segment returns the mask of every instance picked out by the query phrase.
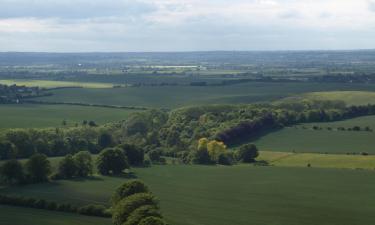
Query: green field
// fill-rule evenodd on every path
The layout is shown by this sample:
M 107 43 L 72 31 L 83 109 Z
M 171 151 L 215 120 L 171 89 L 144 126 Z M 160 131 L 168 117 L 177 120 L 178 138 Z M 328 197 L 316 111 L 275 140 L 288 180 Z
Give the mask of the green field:
M 282 101 L 287 102 L 291 101 L 292 102 L 299 101 L 304 99 L 319 100 L 339 100 L 343 101 L 348 105 L 360 105 L 375 104 L 375 92 L 371 91 L 332 91 L 328 92 L 314 92 L 308 93 L 298 96 L 294 96 L 281 100 Z
M 350 155 L 336 154 L 327 154 L 305 153 L 276 152 L 266 151 L 262 151 L 257 159 L 258 160 L 263 160 L 267 161 L 270 165 L 288 167 L 306 167 L 309 163 L 311 167 L 324 168 L 334 168 L 357 169 L 362 169 L 375 170 L 375 156 Z
M 12 85 L 15 84 L 21 86 L 26 86 L 33 87 L 37 86 L 41 88 L 49 88 L 68 87 L 73 87 L 94 88 L 112 88 L 114 84 L 104 83 L 83 82 L 58 81 L 42 80 L 0 80 L 0 84 L 8 85 Z
M 168 222 L 174 225 L 226 225 L 230 224 L 243 225 L 253 224 L 258 225 L 317 225 L 366 225 L 375 223 L 375 217 L 373 213 L 375 209 L 375 173 L 371 171 L 342 170 L 334 169 L 272 167 L 258 167 L 243 165 L 229 167 L 223 166 L 171 166 L 155 166 L 148 168 L 134 169 L 137 176 L 146 182 L 161 202 L 161 208 Z M 116 187 L 125 180 L 120 178 L 100 177 L 96 180 L 78 181 L 62 181 L 52 184 L 39 184 L 10 188 L 1 192 L 46 198 L 52 200 L 74 201 L 78 203 L 99 202 L 106 202 Z
M 15 207 L 0 205 L 0 210 L 1 214 L 0 219 L 0 225 L 23 225 L 27 224 L 32 225 L 91 225 L 108 225 L 112 224 L 110 219 L 101 218 L 97 217 L 91 217 L 74 214 L 35 209 L 18 207 Z
M 53 90 L 54 95 L 37 99 L 45 101 L 62 102 L 79 102 L 97 104 L 102 104 L 131 106 L 154 107 L 174 108 L 183 106 L 192 105 L 230 103 L 230 104 L 243 103 L 250 103 L 264 101 L 271 101 L 301 93 L 316 91 L 341 90 L 375 90 L 375 85 L 357 84 L 342 84 L 328 83 L 324 84 L 310 83 L 271 83 L 253 82 L 236 85 L 199 87 L 187 86 L 161 86 L 151 87 L 149 86 L 137 87 L 102 89 L 87 89 Z
M 129 114 L 137 111 L 133 110 L 96 107 L 64 105 L 47 105 L 25 104 L 18 105 L 0 105 L 0 110 L 1 114 L 0 121 L 0 128 L 30 128 L 53 127 L 57 127 L 62 126 L 62 121 L 66 120 L 68 126 L 72 126 L 76 123 L 80 124 L 84 120 L 90 121 L 91 120 L 95 121 L 97 124 L 101 124 L 114 121 L 118 121 L 126 119 Z

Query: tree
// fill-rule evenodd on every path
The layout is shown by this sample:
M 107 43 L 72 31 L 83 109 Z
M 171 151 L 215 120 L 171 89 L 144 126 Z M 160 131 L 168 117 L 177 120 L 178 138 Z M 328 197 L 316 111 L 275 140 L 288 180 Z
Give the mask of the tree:
M 77 169 L 77 176 L 82 177 L 86 177 L 92 174 L 93 168 L 92 159 L 91 154 L 87 151 L 81 151 L 77 153 L 73 156 Z
M 246 163 L 250 163 L 255 161 L 255 159 L 258 155 L 258 151 L 257 147 L 253 144 L 247 144 L 240 146 L 238 150 L 236 152 L 236 156 L 237 160 Z
M 11 142 L 7 141 L 2 141 L 4 142 L 0 142 L 0 160 L 15 158 L 17 153 L 16 150 L 16 148 Z
M 20 162 L 14 159 L 12 160 L 6 161 L 0 168 L 0 176 L 4 181 L 5 182 L 11 184 L 16 184 L 21 183 L 24 179 L 24 173 L 23 168 Z
M 218 157 L 217 163 L 221 165 L 231 165 L 232 163 L 232 161 L 228 154 L 224 153 L 220 153 Z
M 222 142 L 218 142 L 220 141 L 212 140 L 214 141 L 210 141 L 207 145 L 207 150 L 210 156 L 211 160 L 217 162 L 219 158 L 219 155 L 227 152 L 226 145 Z
M 142 219 L 138 225 L 166 225 L 166 222 L 162 219 L 158 217 L 150 216 L 151 217 L 147 217 L 143 219 Z
M 113 140 L 112 136 L 108 133 L 103 133 L 99 136 L 98 140 L 98 144 L 102 149 L 112 146 L 113 142 Z
M 144 159 L 144 151 L 140 148 L 135 145 L 127 144 L 123 144 L 119 146 L 117 147 L 119 147 L 123 150 L 125 155 L 126 155 L 130 165 L 140 165 L 143 163 Z
M 197 150 L 190 153 L 189 157 L 191 162 L 197 164 L 211 164 L 212 162 L 210 156 L 208 152 L 207 147 L 208 142 L 209 142 L 207 138 L 202 138 L 198 140 L 198 145 Z
M 157 150 L 152 150 L 147 153 L 147 154 L 149 158 L 152 162 L 160 162 L 161 160 L 161 155 L 159 151 Z
M 51 166 L 46 155 L 37 153 L 33 155 L 32 155 L 28 161 L 26 163 L 26 170 L 29 177 L 32 182 L 43 182 L 48 180 L 48 176 L 51 172 Z
M 125 225 L 139 225 L 142 220 L 149 217 L 161 218 L 162 217 L 157 207 L 153 205 L 144 205 L 134 210 L 129 216 L 124 224 Z
M 118 187 L 112 197 L 112 204 L 115 205 L 120 201 L 131 195 L 138 193 L 148 193 L 149 191 L 147 187 L 142 181 L 138 180 L 131 180 Z
M 107 148 L 102 151 L 99 155 L 98 159 L 97 160 L 97 165 L 99 172 L 100 173 L 104 175 L 114 174 L 115 175 L 119 174 L 125 169 L 129 168 L 128 160 L 122 150 L 118 148 Z
M 138 193 L 130 196 L 122 200 L 116 204 L 113 210 L 112 215 L 112 219 L 114 224 L 117 225 L 121 225 L 126 222 L 128 218 L 131 214 L 134 211 L 138 208 L 145 205 L 152 205 L 156 207 L 157 207 L 158 203 L 157 198 L 156 200 L 155 196 L 150 193 Z
M 71 154 L 68 154 L 60 161 L 58 169 L 58 174 L 64 178 L 71 178 L 77 174 L 77 166 L 73 157 Z

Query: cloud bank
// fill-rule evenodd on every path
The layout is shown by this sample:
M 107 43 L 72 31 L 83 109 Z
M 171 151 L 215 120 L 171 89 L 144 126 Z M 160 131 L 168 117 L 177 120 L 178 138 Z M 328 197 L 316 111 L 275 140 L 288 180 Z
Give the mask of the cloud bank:
M 369 0 L 203 0 L 68 0 L 0 0 L 0 51 L 55 51 L 59 52 L 94 51 L 184 51 L 207 50 L 291 50 L 314 49 L 352 49 L 375 48 L 374 40 L 375 34 L 375 1 Z

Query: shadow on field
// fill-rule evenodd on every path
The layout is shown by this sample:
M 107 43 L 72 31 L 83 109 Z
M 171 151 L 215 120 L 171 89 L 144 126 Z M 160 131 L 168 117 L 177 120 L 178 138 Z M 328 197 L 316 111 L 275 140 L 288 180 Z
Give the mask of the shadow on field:
M 276 128 L 268 130 L 262 131 L 261 130 L 258 134 L 250 136 L 250 135 L 246 137 L 246 136 L 240 139 L 234 141 L 227 145 L 231 148 L 236 148 L 244 144 L 251 143 L 249 142 L 254 142 L 258 140 L 262 137 L 269 134 L 275 133 L 287 127 L 283 127 L 281 128 Z

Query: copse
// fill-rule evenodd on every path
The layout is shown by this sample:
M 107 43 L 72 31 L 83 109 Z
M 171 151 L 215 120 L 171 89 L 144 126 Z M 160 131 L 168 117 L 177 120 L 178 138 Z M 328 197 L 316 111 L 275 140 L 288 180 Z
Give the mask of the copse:
M 71 178 L 77 174 L 77 167 L 76 163 L 71 154 L 68 154 L 59 162 L 58 173 L 61 177 L 66 178 Z
M 241 146 L 240 146 L 238 150 L 236 152 L 236 157 L 238 161 L 246 163 L 250 163 L 255 162 L 255 158 L 259 155 L 257 147 L 253 144 L 246 144 Z
M 129 144 L 122 144 L 118 146 L 117 147 L 122 149 L 127 158 L 130 165 L 134 166 L 138 165 L 142 165 L 144 160 L 144 151 L 140 148 L 135 145 Z
M 117 148 L 107 148 L 102 151 L 97 159 L 97 167 L 100 174 L 105 175 L 109 175 L 111 174 L 116 175 L 121 174 L 124 170 L 129 168 L 129 164 L 127 158 L 121 149 Z
M 32 155 L 28 161 L 27 161 L 25 166 L 26 166 L 27 175 L 30 181 L 35 183 L 47 181 L 48 180 L 48 176 L 51 172 L 51 166 L 49 161 L 46 155 L 37 153 L 37 154 Z
M 73 156 L 73 158 L 75 162 L 77 171 L 76 172 L 77 176 L 82 177 L 86 177 L 92 174 L 93 172 L 93 166 L 91 154 L 87 151 L 80 151 Z

